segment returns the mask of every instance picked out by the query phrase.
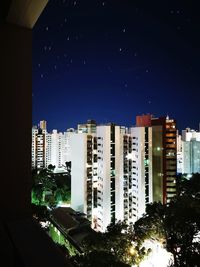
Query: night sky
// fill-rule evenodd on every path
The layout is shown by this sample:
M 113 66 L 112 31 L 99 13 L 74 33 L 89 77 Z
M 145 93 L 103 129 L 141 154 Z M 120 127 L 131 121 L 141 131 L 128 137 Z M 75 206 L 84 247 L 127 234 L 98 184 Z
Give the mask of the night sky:
M 63 131 L 89 119 L 94 119 L 99 123 L 113 122 L 120 125 L 130 126 L 135 124 L 135 116 L 139 114 L 152 113 L 155 117 L 168 115 L 177 120 L 179 130 L 188 127 L 197 129 L 200 121 L 200 92 L 199 88 L 200 82 L 200 19 L 198 9 L 186 7 L 168 6 L 164 4 L 169 1 L 162 1 L 162 6 L 150 6 L 136 7 L 131 0 L 100 1 L 90 0 L 51 0 L 47 6 L 37 23 L 33 31 L 33 125 L 43 119 L 47 120 L 49 130 L 56 129 Z

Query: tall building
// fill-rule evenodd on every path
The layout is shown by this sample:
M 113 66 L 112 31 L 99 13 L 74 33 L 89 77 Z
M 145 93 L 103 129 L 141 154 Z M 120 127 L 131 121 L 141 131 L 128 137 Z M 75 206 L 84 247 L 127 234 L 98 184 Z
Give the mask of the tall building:
M 183 173 L 183 147 L 182 136 L 178 134 L 180 133 L 177 130 L 177 173 L 179 174 Z
M 72 164 L 71 175 L 71 206 L 74 210 L 85 213 L 88 219 L 92 220 L 93 206 L 96 206 L 96 201 L 94 197 L 94 192 L 93 188 L 96 186 L 95 183 L 97 180 L 97 165 L 96 142 L 96 138 L 94 134 L 82 133 L 75 133 L 70 137 L 71 160 Z
M 152 124 L 152 130 L 153 162 L 152 160 L 153 168 L 153 201 L 160 201 L 165 204 L 169 202 L 176 194 L 176 177 L 177 173 L 176 142 L 176 121 L 173 119 L 169 119 L 169 117 L 163 117 L 159 118 L 152 118 L 151 122 Z
M 70 129 L 66 132 L 62 133 L 57 131 L 58 130 L 53 130 L 52 133 L 48 133 L 46 129 L 42 129 L 39 127 L 33 126 L 32 131 L 32 168 L 46 168 L 51 164 L 55 166 L 57 172 L 58 171 L 62 171 L 65 167 L 67 161 L 71 161 L 71 155 L 70 153 L 71 149 L 69 144 L 70 142 L 70 137 L 74 134 L 74 130 Z M 41 121 L 40 126 L 45 128 L 46 126 L 46 121 Z
M 77 129 L 78 133 L 96 133 L 96 125 L 97 127 L 96 121 L 92 120 L 88 120 L 87 123 L 83 124 L 78 124 L 78 125 Z
M 46 166 L 46 130 L 39 129 L 35 127 L 33 127 L 32 130 L 32 168 L 45 168 Z
M 45 120 L 41 120 L 43 121 L 40 121 L 39 126 L 39 128 L 43 130 L 47 130 L 47 122 Z
M 137 127 L 137 124 L 136 127 L 131 128 L 132 148 L 132 187 L 130 187 L 132 196 L 132 202 L 130 206 L 132 205 L 132 215 L 134 216 L 134 220 L 131 221 L 134 222 L 140 218 L 144 214 L 146 210 L 146 205 L 152 202 L 153 200 L 152 176 L 152 127 Z
M 176 186 L 177 164 L 176 152 L 177 146 L 176 131 L 176 121 L 168 117 L 154 118 L 151 114 L 136 116 L 136 126 L 142 126 L 152 128 L 152 191 L 153 189 L 152 201 L 160 201 L 161 203 L 165 203 L 169 202 L 171 198 L 175 196 L 176 192 Z
M 71 142 L 72 180 L 72 208 L 79 211 L 86 213 L 91 222 L 93 228 L 98 231 L 104 232 L 110 223 L 120 220 L 125 220 L 129 223 L 133 223 L 145 213 L 146 205 L 152 201 L 152 127 L 133 127 L 128 134 L 127 128 L 112 124 L 96 126 L 96 134 L 80 133 L 75 133 L 71 138 Z
M 121 163 L 122 152 L 121 137 L 120 127 L 113 124 L 107 125 L 97 126 L 97 161 L 98 165 L 97 172 L 97 207 L 95 211 L 96 215 L 97 222 L 96 227 L 98 231 L 104 232 L 109 224 L 119 220 L 123 220 L 123 167 Z
M 182 173 L 186 174 L 199 173 L 200 173 L 200 132 L 194 131 L 196 130 L 191 130 L 190 128 L 186 128 L 186 129 L 182 131 L 182 154 L 183 160 L 182 169 Z

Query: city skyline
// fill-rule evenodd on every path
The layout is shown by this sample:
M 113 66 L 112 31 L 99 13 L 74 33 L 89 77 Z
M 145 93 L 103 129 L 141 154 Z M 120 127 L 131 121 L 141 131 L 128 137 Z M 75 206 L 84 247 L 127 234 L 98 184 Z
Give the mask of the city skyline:
M 165 4 L 161 7 L 146 6 L 138 8 L 128 1 L 87 1 L 66 1 L 51 1 L 37 23 L 33 33 L 33 124 L 42 119 L 47 120 L 50 129 L 56 128 L 62 131 L 88 119 L 94 119 L 101 123 L 113 122 L 117 124 L 130 126 L 135 124 L 134 119 L 136 115 L 149 113 L 157 117 L 169 115 L 177 120 L 177 129 L 184 129 L 188 127 L 198 129 L 198 118 L 200 114 L 197 109 L 200 93 L 198 89 L 199 80 L 198 65 L 200 53 L 197 48 L 199 44 L 198 35 L 199 19 L 195 10 L 184 7 L 180 8 L 176 7 L 170 8 Z

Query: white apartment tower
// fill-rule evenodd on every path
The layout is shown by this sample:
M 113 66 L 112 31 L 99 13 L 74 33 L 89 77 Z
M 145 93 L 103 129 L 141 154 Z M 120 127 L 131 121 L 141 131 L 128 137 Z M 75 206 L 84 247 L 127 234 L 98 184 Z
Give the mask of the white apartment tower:
M 104 232 L 109 224 L 121 220 L 125 220 L 129 223 L 133 223 L 145 213 L 146 205 L 152 201 L 152 127 L 132 127 L 129 134 L 125 128 L 113 124 L 105 125 L 97 126 L 96 130 L 96 134 L 82 133 L 76 133 L 71 137 L 71 141 L 72 179 L 72 208 L 81 212 L 84 212 L 91 221 L 92 226 L 96 231 Z
M 87 218 L 92 221 L 93 213 L 92 215 L 93 210 L 93 206 L 96 206 L 93 187 L 96 187 L 97 175 L 97 157 L 96 150 L 97 146 L 96 142 L 96 138 L 94 134 L 82 133 L 75 133 L 70 136 L 71 159 L 72 164 L 71 175 L 72 179 L 71 180 L 71 207 L 75 210 L 87 214 Z
M 98 167 L 97 172 L 98 176 L 97 185 L 97 207 L 94 212 L 96 217 L 97 222 L 95 226 L 98 231 L 104 232 L 109 224 L 119 220 L 123 220 L 123 171 L 121 161 L 122 149 L 121 135 L 120 131 L 120 127 L 113 124 L 108 125 L 97 126 L 97 157 Z
M 152 131 L 152 127 L 134 127 L 130 129 L 131 139 L 131 144 L 132 148 L 130 150 L 132 154 L 128 154 L 129 162 L 131 157 L 132 161 L 132 165 L 131 167 L 132 173 L 131 180 L 129 180 L 129 185 L 132 184 L 129 187 L 129 207 L 131 207 L 129 210 L 129 216 L 132 215 L 132 220 L 128 219 L 134 223 L 137 220 L 144 214 L 146 209 L 146 205 L 153 201 L 152 186 Z
M 32 130 L 32 168 L 44 168 L 46 165 L 46 130 L 38 129 L 35 127 L 33 127 Z
M 182 133 L 182 150 L 183 160 L 182 173 L 186 174 L 199 173 L 200 173 L 200 132 L 194 131 L 196 130 L 191 130 L 190 128 L 186 128 L 186 130 L 183 130 Z

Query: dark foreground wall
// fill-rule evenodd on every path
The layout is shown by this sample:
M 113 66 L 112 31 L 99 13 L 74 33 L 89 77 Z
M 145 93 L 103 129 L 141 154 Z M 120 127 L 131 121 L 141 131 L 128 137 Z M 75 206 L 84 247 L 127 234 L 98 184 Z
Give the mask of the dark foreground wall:
M 30 213 L 30 201 L 31 157 L 31 139 L 32 109 L 31 105 L 32 97 L 32 64 L 31 60 L 32 56 L 32 45 L 31 30 L 9 24 L 2 24 L 0 27 L 0 59 L 1 71 L 0 80 L 1 102 L 0 107 L 1 113 L 1 117 L 0 121 L 1 125 L 1 138 L 0 136 L 1 143 L 0 147 L 1 155 L 1 160 L 0 164 L 1 168 L 0 183 L 0 194 L 1 216 L 5 218 L 18 218 L 26 216 Z

